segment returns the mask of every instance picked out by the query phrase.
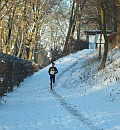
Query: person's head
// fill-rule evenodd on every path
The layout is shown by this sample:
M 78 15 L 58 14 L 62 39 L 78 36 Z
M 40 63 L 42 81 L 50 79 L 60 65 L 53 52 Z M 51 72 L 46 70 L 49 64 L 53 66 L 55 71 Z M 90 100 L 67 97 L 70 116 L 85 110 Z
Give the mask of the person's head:
M 53 61 L 52 65 L 54 68 L 55 63 Z

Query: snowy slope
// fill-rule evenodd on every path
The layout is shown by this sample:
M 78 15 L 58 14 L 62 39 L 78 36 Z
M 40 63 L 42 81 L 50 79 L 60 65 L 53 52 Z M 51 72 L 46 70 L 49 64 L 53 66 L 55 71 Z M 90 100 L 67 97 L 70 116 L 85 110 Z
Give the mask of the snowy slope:
M 120 49 L 117 48 L 109 54 L 106 67 L 104 71 L 99 71 L 99 66 L 98 55 L 96 50 L 84 50 L 70 55 L 60 59 L 55 62 L 57 69 L 58 67 L 59 72 L 56 78 L 56 83 L 53 90 L 50 90 L 48 70 L 50 65 L 46 67 L 27 79 L 25 79 L 23 83 L 21 83 L 20 87 L 14 89 L 14 92 L 6 94 L 8 95 L 1 100 L 2 104 L 0 106 L 0 130 L 120 130 L 120 84 Z

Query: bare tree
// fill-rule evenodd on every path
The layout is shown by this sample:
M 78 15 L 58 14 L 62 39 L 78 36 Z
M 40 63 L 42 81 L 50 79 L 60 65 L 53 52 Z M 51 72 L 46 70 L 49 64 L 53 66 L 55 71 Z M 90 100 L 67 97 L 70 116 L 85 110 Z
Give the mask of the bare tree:
M 107 29 L 111 29 L 113 27 L 110 25 L 114 25 L 114 30 L 118 31 L 120 26 L 119 17 L 116 17 L 120 14 L 119 11 L 119 0 L 115 1 L 105 0 L 97 0 L 98 5 L 96 4 L 96 0 L 58 0 L 60 1 L 52 0 L 40 0 L 42 1 L 36 0 L 6 0 L 4 1 L 0 0 L 0 50 L 5 53 L 9 54 L 26 59 L 33 60 L 34 53 L 36 46 L 38 46 L 42 43 L 48 49 L 59 50 L 56 48 L 64 48 L 64 53 L 71 53 L 73 48 L 72 47 L 72 41 L 75 37 L 77 40 L 81 39 L 82 29 L 90 29 L 94 28 L 95 29 L 99 28 L 103 30 L 104 34 L 105 34 Z M 108 44 L 109 43 L 105 44 L 106 48 L 105 52 L 109 51 L 108 50 Z M 108 15 L 109 10 L 111 9 L 112 15 Z M 108 35 L 104 35 L 106 40 L 107 42 L 107 36 Z M 116 3 L 118 8 L 116 10 Z M 69 9 L 71 4 L 71 10 Z M 105 65 L 100 65 L 103 66 Z
M 102 30 L 104 37 L 105 41 L 104 48 L 104 52 L 101 64 L 100 69 L 104 69 L 107 57 L 108 49 L 108 45 L 109 41 L 108 43 L 107 28 L 107 15 L 108 17 L 107 11 L 113 7 L 115 6 L 116 8 L 116 2 L 114 1 L 105 0 L 101 0 L 100 2 L 99 0 L 100 8 L 101 17 L 101 21 L 102 25 L 101 23 Z M 115 13 L 113 10 L 113 20 L 114 18 L 113 22 L 113 26 L 114 26 L 113 30 L 116 31 L 117 31 L 117 23 L 118 23 L 116 12 L 117 14 L 116 10 Z

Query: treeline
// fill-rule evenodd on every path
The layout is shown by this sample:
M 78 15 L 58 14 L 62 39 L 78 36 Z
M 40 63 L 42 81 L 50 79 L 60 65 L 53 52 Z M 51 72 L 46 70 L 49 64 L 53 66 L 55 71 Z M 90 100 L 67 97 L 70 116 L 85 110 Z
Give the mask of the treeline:
M 65 1 L 63 0 L 58 1 L 54 0 L 48 1 L 50 0 L 0 0 L 0 51 L 6 54 L 9 54 L 20 58 L 25 59 L 36 62 L 41 61 L 45 61 L 45 63 L 42 63 L 42 67 L 46 65 L 46 60 L 43 59 L 48 59 L 46 54 L 45 56 L 42 52 L 48 52 L 52 49 L 53 50 L 59 50 L 61 54 L 61 52 L 65 39 L 65 35 L 67 22 L 66 21 L 69 10 L 68 6 L 65 5 Z M 39 55 L 44 55 L 41 60 L 40 58 L 39 60 Z M 50 60 L 47 60 L 49 65 Z M 37 63 L 40 64 L 41 67 L 41 63 Z
M 75 35 L 77 40 L 81 39 L 81 32 L 83 28 L 84 25 L 85 27 L 85 29 L 91 30 L 93 29 L 102 30 L 101 33 L 102 35 L 103 33 L 105 41 L 104 48 L 104 53 L 102 57 L 102 62 L 100 68 L 101 69 L 103 69 L 105 66 L 107 55 L 109 47 L 109 43 L 112 41 L 113 43 L 115 40 L 114 39 L 116 38 L 117 45 L 118 43 L 120 46 L 120 0 L 81 0 L 72 0 L 71 7 L 71 13 L 68 31 L 64 49 L 64 53 L 71 53 L 73 50 L 72 46 L 72 42 L 74 38 L 74 34 Z M 109 35 L 109 39 L 107 35 L 107 30 L 112 30 L 110 31 L 114 34 L 110 36 Z
M 108 50 L 109 40 L 106 33 L 106 29 L 116 33 L 117 42 L 119 43 L 120 39 L 120 0 L 62 0 L 57 1 L 55 0 L 0 0 L 0 51 L 6 54 L 10 54 L 17 57 L 33 61 L 40 61 L 35 59 L 35 57 L 40 51 L 51 52 L 51 51 L 58 55 L 57 57 L 68 54 L 74 52 L 74 48 L 77 48 L 78 42 L 73 41 L 81 41 L 84 37 L 83 30 L 93 30 L 91 29 L 101 30 L 104 35 L 105 39 L 105 48 L 101 66 L 101 68 L 104 68 Z M 52 55 L 53 58 L 56 55 Z M 45 58 L 47 57 L 42 57 Z
M 50 1 L 40 0 L 41 1 L 35 0 L 0 0 L 0 45 L 0 51 L 6 54 L 10 54 L 24 59 L 32 60 L 35 46 L 40 47 L 41 41 L 41 35 L 43 35 L 46 30 L 47 30 L 50 18 L 49 18 L 52 14 L 54 11 L 55 6 L 58 5 L 59 6 L 61 2 L 56 1 L 54 0 Z

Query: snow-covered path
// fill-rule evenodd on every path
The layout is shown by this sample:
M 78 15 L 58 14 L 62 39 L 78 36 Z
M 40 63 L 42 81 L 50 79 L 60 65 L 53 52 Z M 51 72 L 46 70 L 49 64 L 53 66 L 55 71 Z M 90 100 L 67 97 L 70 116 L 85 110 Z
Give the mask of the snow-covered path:
M 84 84 L 82 79 L 86 80 L 85 79 L 83 70 L 81 70 L 91 58 L 90 53 L 93 53 L 92 59 L 95 55 L 92 50 L 85 50 L 74 54 L 70 55 L 64 58 L 62 58 L 56 61 L 56 65 L 59 71 L 59 72 L 56 78 L 56 83 L 53 90 L 50 90 L 48 70 L 49 66 L 46 67 L 24 81 L 19 88 L 14 88 L 14 92 L 6 94 L 8 95 L 2 99 L 2 105 L 0 105 L 0 130 L 120 130 L 120 123 L 118 119 L 120 118 L 120 111 L 119 109 L 120 105 L 117 103 L 112 104 L 111 102 L 106 101 L 106 92 L 103 89 L 101 93 L 98 85 L 95 89 L 95 86 L 91 86 Z M 110 117 L 114 117 L 113 119 Z M 95 67 L 96 69 L 96 64 Z

